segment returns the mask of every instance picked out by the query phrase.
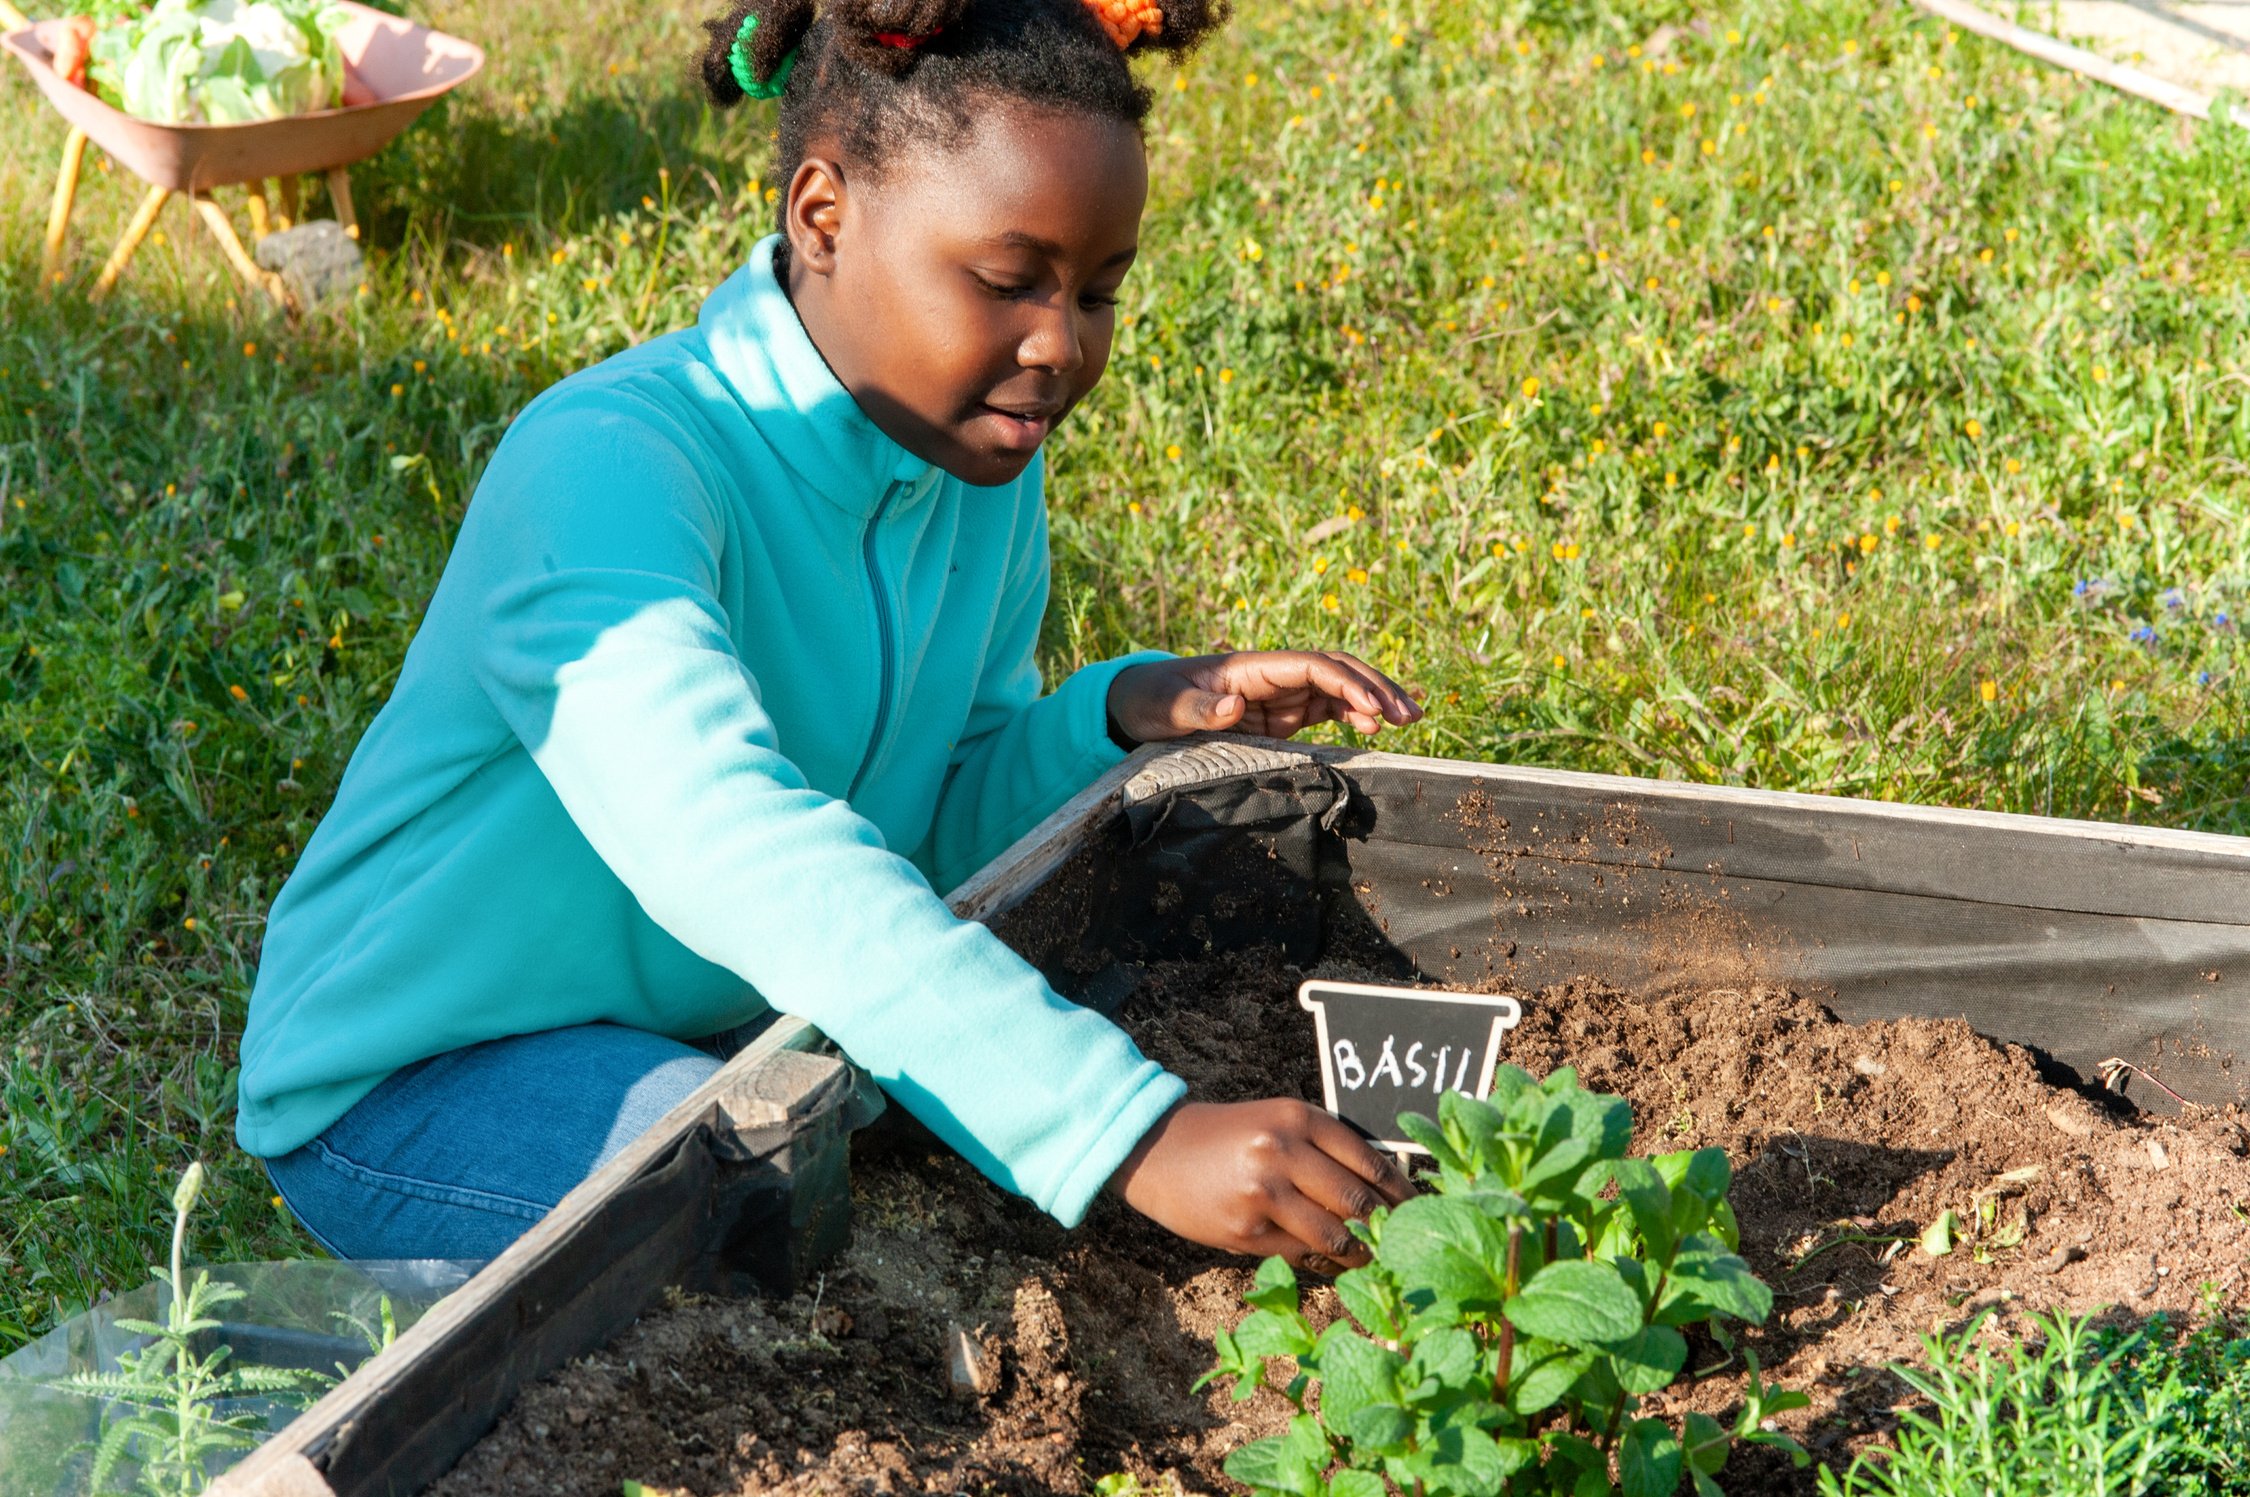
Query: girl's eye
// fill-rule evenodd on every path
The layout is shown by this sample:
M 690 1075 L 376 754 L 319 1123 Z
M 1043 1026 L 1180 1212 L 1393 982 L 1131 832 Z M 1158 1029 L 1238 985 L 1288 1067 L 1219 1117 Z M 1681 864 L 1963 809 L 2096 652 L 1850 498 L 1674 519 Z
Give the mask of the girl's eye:
M 1035 288 L 1028 285 L 1013 285 L 995 281 L 981 274 L 972 272 L 976 280 L 991 294 L 997 297 L 1012 298 L 1027 294 Z
M 1119 298 L 1114 294 L 1100 294 L 1090 293 L 1082 298 L 1082 302 L 1089 307 L 1106 308 L 1115 308 L 1119 303 Z

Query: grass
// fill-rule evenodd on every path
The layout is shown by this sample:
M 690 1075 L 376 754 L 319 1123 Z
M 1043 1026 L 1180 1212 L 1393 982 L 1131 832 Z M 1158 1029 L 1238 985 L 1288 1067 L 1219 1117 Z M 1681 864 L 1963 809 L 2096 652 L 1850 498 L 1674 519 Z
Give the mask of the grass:
M 1435 711 L 1396 745 L 1421 752 L 2242 832 L 2250 828 L 2238 618 L 2250 576 L 2244 171 L 2250 135 L 2186 124 L 1876 0 L 1461 4 L 1265 0 L 1178 80 L 1157 70 L 1156 195 L 1111 377 L 1057 444 L 1050 660 L 1058 668 L 1135 646 L 1351 645 L 1427 691 Z M 212 1258 L 310 1252 L 230 1139 L 231 1064 L 264 913 L 396 671 L 480 468 L 514 410 L 587 361 L 682 324 L 766 227 L 763 115 L 711 116 L 683 76 L 697 33 L 685 12 L 453 0 L 422 13 L 491 47 L 489 72 L 354 177 L 374 256 L 368 295 L 292 329 L 241 298 L 208 241 L 151 243 L 106 307 L 79 297 L 138 193 L 118 172 L 89 174 L 66 294 L 46 298 L 34 268 L 60 126 L 15 71 L 0 87 L 0 1079 L 0 1351 L 145 1271 L 161 1250 L 166 1185 L 192 1155 L 212 1162 Z

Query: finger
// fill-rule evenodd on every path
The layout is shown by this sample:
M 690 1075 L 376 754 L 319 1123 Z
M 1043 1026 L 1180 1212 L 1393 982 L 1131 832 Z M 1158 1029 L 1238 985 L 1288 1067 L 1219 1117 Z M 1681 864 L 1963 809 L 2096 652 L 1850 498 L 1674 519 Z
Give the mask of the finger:
M 1364 715 L 1381 716 L 1386 703 L 1372 671 L 1343 652 L 1319 652 L 1308 655 L 1307 683 Z
M 1365 1221 L 1377 1208 L 1398 1202 L 1387 1200 L 1374 1184 L 1317 1147 L 1306 1151 L 1301 1161 L 1292 1164 L 1292 1179 L 1308 1199 L 1335 1217 L 1348 1221 Z
M 1389 1204 L 1401 1204 L 1416 1193 L 1411 1180 L 1391 1156 L 1375 1148 L 1352 1128 L 1330 1114 L 1318 1112 L 1313 1121 L 1309 1136 L 1322 1153 L 1371 1187 Z
M 1321 657 L 1326 663 L 1325 672 L 1318 677 L 1320 685 L 1343 710 L 1339 716 L 1363 733 L 1379 732 L 1395 709 L 1379 686 L 1379 679 L 1372 670 L 1348 656 L 1338 657 L 1332 654 Z
M 1278 1256 L 1295 1268 L 1318 1275 L 1333 1277 L 1349 1266 L 1311 1249 L 1284 1230 L 1270 1225 L 1244 1243 L 1241 1251 L 1260 1258 Z
M 1268 1211 L 1274 1224 L 1296 1242 L 1294 1261 L 1301 1263 L 1312 1257 L 1324 1258 L 1351 1268 L 1369 1262 L 1368 1249 L 1351 1232 L 1344 1219 L 1295 1188 L 1278 1190 Z M 1285 1258 L 1293 1255 L 1284 1250 Z
M 1388 675 L 1349 652 L 1327 652 L 1330 659 L 1357 672 L 1379 698 L 1384 714 L 1389 721 L 1402 726 L 1417 720 L 1423 715 L 1423 709 L 1403 687 Z
M 1233 727 L 1242 721 L 1247 707 L 1246 699 L 1239 693 L 1220 694 L 1207 692 L 1196 692 L 1193 706 L 1201 715 L 1199 726 L 1208 731 L 1218 731 Z

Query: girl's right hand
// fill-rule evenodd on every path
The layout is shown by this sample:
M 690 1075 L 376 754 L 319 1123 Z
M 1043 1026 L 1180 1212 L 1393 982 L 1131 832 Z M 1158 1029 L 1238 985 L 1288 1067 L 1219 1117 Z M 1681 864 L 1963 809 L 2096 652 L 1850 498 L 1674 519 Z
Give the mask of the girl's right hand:
M 1364 1218 L 1379 1205 L 1403 1203 L 1414 1189 L 1400 1168 L 1335 1117 L 1302 1101 L 1278 1098 L 1234 1104 L 1181 1102 L 1149 1131 L 1110 1182 L 1130 1206 L 1181 1237 L 1227 1251 L 1259 1256 L 1278 1255 L 1297 1267 L 1328 1275 L 1367 1262 L 1367 1249 L 1347 1230 L 1346 1221 Z

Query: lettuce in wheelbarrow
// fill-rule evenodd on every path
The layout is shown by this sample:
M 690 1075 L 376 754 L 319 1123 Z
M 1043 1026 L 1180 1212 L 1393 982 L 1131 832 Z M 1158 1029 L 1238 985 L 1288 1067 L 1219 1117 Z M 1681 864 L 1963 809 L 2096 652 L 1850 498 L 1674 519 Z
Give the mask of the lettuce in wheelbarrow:
M 317 111 L 338 106 L 345 86 L 345 67 L 336 39 L 346 13 L 326 0 L 158 0 L 143 13 L 104 18 L 93 40 L 88 82 L 101 97 L 130 115 L 163 123 L 243 123 Z

